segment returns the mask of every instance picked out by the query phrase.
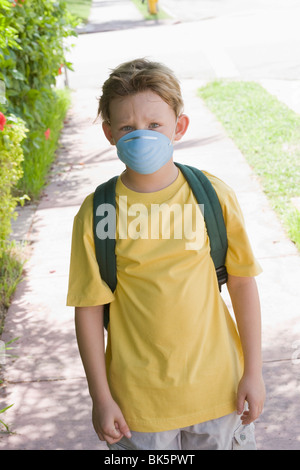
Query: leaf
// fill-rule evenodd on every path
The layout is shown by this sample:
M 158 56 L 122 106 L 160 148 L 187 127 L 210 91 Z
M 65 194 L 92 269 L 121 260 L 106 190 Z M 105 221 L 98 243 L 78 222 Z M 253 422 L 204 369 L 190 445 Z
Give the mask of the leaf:
M 13 69 L 11 72 L 13 77 L 18 80 L 26 81 L 24 80 L 26 80 L 23 74 L 16 69 Z
M 15 404 L 12 404 L 10 405 L 5 408 L 1 410 L 0 409 L 0 414 L 3 413 L 14 405 Z M 1 422 L 4 424 L 2 421 Z

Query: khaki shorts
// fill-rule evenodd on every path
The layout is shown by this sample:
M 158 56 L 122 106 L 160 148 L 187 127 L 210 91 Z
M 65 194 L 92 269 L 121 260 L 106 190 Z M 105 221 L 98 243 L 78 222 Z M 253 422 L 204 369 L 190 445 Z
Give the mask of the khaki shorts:
M 254 424 L 246 425 L 241 424 L 240 417 L 235 412 L 217 419 L 184 428 L 161 432 L 153 433 L 144 433 L 131 431 L 132 436 L 131 439 L 124 437 L 118 442 L 114 444 L 107 444 L 110 450 L 256 450 L 256 446 L 254 432 Z

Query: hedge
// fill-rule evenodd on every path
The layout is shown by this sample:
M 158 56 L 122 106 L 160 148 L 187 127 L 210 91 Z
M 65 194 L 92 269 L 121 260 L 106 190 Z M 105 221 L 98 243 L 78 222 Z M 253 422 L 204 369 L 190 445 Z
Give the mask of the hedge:
M 75 29 L 77 22 L 68 11 L 64 0 L 0 0 L 0 204 L 0 258 L 10 232 L 10 221 L 16 204 L 24 199 L 26 193 L 31 198 L 37 198 L 44 184 L 48 170 L 54 158 L 59 134 L 69 103 L 68 93 L 62 90 L 55 90 L 56 79 L 63 67 L 71 68 L 71 64 L 66 59 L 66 40 L 71 36 L 76 36 Z
M 23 199 L 12 196 L 12 189 L 23 174 L 21 165 L 23 158 L 23 151 L 21 145 L 22 140 L 25 138 L 26 132 L 25 124 L 21 119 L 14 116 L 10 116 L 6 119 L 2 113 L 0 113 L 0 147 L 1 151 L 0 166 L 0 226 L 0 259 L 6 248 L 6 241 L 11 231 L 11 220 L 15 208 L 18 202 Z
M 30 102 L 28 102 L 28 93 L 31 89 L 35 90 L 48 89 L 55 85 L 57 76 L 60 72 L 62 65 L 69 67 L 72 65 L 65 60 L 65 38 L 76 35 L 75 30 L 76 22 L 67 10 L 66 3 L 62 0 L 0 0 L 0 32 L 4 34 L 0 42 L 0 80 L 4 81 L 6 87 L 7 111 L 19 115 L 25 114 L 33 119 L 39 121 L 38 117 L 30 114 Z

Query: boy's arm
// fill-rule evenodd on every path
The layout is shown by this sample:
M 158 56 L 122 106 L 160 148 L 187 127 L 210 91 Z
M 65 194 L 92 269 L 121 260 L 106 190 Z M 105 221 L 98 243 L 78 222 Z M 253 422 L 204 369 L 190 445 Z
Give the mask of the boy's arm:
M 103 322 L 103 306 L 97 306 L 93 307 L 75 307 L 75 321 L 76 333 L 79 350 L 87 378 L 90 393 L 93 403 L 93 424 L 96 432 L 100 440 L 104 440 L 111 444 L 120 440 L 123 436 L 130 437 L 130 432 L 120 409 L 112 397 L 109 388 L 106 375 L 105 358 L 104 333 Z
M 228 281 L 227 286 L 231 299 L 243 350 L 244 358 L 244 372 L 238 388 L 237 399 L 237 412 L 242 415 L 241 419 L 243 424 L 249 424 L 256 419 L 261 413 L 263 408 L 265 397 L 265 389 L 262 374 L 261 333 L 261 317 L 259 297 L 255 279 L 251 277 L 239 277 L 228 275 Z M 248 402 L 249 410 L 243 413 L 245 400 Z

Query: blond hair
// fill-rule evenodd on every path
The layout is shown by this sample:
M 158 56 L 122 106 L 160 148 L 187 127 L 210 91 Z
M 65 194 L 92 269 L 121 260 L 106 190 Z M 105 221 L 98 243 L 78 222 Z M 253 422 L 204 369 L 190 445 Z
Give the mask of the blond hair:
M 137 59 L 132 61 L 126 62 L 120 65 L 113 70 L 103 85 L 102 90 L 102 95 L 99 100 L 98 114 L 103 121 L 110 122 L 110 103 L 115 97 L 131 95 L 148 90 L 152 91 L 161 97 L 174 111 L 177 118 L 183 112 L 183 101 L 179 82 L 172 71 L 164 65 L 157 62 L 149 61 L 145 59 Z

